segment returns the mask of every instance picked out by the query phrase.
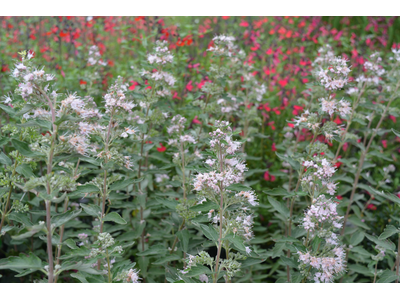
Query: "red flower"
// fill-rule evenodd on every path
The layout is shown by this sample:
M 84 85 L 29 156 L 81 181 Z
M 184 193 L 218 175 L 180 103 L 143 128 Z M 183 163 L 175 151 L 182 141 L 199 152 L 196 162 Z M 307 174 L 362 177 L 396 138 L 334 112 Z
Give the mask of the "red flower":
M 382 144 L 384 148 L 387 148 L 387 140 L 382 140 Z
M 289 82 L 285 79 L 281 80 L 278 82 L 282 87 L 285 87 L 288 83 Z
M 370 203 L 367 207 L 367 209 L 375 211 L 377 208 L 375 205 L 371 204 Z
M 190 82 L 186 85 L 186 89 L 189 91 L 192 91 L 193 88 L 192 81 L 188 81 Z
M 11 70 L 9 68 L 8 65 L 3 65 L 1 69 L 1 72 L 6 72 Z
M 243 20 L 239 25 L 240 26 L 244 27 L 248 27 L 249 25 L 249 23 Z
M 275 152 L 276 151 L 277 151 L 275 143 L 273 143 L 271 149 L 271 150 Z
M 274 182 L 276 179 L 276 177 L 272 175 L 267 171 L 264 173 L 264 178 L 267 182 L 268 181 Z
M 135 81 L 131 81 L 132 83 L 132 84 L 129 88 L 129 90 L 134 90 L 135 89 L 138 84 L 139 86 L 139 83 Z
M 192 120 L 193 123 L 198 124 L 202 124 L 202 123 L 199 119 L 198 121 L 198 116 L 194 116 L 196 117 Z
M 80 82 L 79 80 L 80 85 L 86 85 L 87 83 L 87 82 L 81 79 Z
M 338 117 L 340 116 L 336 116 L 336 120 L 335 118 L 334 122 L 339 125 L 343 123 L 342 122 L 340 118 Z
M 272 48 L 269 48 L 266 52 L 267 55 L 269 55 L 273 54 L 273 52 Z
M 160 147 L 157 147 L 157 151 L 160 152 L 165 152 L 166 151 L 166 147 L 162 145 L 161 141 L 159 144 L 160 144 Z

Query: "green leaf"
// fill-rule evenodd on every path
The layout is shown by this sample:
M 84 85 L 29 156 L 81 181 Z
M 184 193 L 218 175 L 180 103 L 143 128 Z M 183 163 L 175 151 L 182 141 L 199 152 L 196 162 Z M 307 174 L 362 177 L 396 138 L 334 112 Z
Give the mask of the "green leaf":
M 88 280 L 87 282 L 85 274 L 81 272 L 76 272 L 78 273 L 71 273 L 70 276 L 77 279 L 81 282 L 84 283 L 88 283 Z
M 286 243 L 278 242 L 278 244 L 277 242 L 272 250 L 272 253 L 271 258 L 274 258 L 282 255 L 284 248 L 285 250 Z
M 93 265 L 91 264 L 80 262 L 67 262 L 61 265 L 61 269 L 62 271 L 71 270 L 75 270 L 82 271 L 89 274 L 95 274 L 95 275 L 99 274 L 103 274 L 102 271 L 95 269 L 91 266 Z
M 188 250 L 190 235 L 187 229 L 183 229 L 185 230 L 178 231 L 178 233 L 176 234 L 181 243 L 182 247 L 182 251 L 186 253 Z
M 208 267 L 200 265 L 198 265 L 190 268 L 190 271 L 184 276 L 191 277 L 196 277 L 202 274 L 210 274 L 211 272 L 211 271 Z
M 388 250 L 394 251 L 396 248 L 396 246 L 389 240 L 381 240 L 374 236 L 370 235 L 366 233 L 365 234 L 365 235 L 368 239 L 372 241 L 376 244 Z
M 51 202 L 56 203 L 60 203 L 65 200 L 66 196 L 67 196 L 67 192 L 63 192 L 65 193 L 61 196 L 57 198 L 58 197 L 51 197 L 50 200 Z
M 25 178 L 36 177 L 31 168 L 30 165 L 26 164 L 21 164 L 23 165 L 19 165 L 16 169 L 17 172 L 25 177 Z
M 24 156 L 31 157 L 35 157 L 43 155 L 41 153 L 32 151 L 27 143 L 21 141 L 15 140 L 17 139 L 12 139 L 11 142 L 15 149 L 19 151 L 19 153 L 23 155 Z
M 245 246 L 244 245 L 243 241 L 241 237 L 237 235 L 230 234 L 225 238 L 227 239 L 239 250 L 245 252 L 246 250 Z
M 298 264 L 293 258 L 289 258 L 283 255 L 280 257 L 281 261 L 285 264 L 283 265 L 288 265 L 290 267 L 294 268 L 298 268 Z
M 144 177 L 139 178 L 134 180 L 130 179 L 123 179 L 116 182 L 110 186 L 109 190 L 113 191 L 114 190 L 120 190 L 124 189 L 130 185 L 136 183 L 138 183 L 144 180 Z
M 348 265 L 348 269 L 354 272 L 362 274 L 367 276 L 371 276 L 372 274 L 370 270 L 366 267 L 362 265 L 350 264 Z
M 378 281 L 376 282 L 379 283 L 390 283 L 396 280 L 398 277 L 395 272 L 394 272 L 390 270 L 385 270 L 380 276 Z
M 275 210 L 276 210 L 280 213 L 285 217 L 289 217 L 290 213 L 289 210 L 284 203 L 278 201 L 273 198 L 268 196 L 268 200 Z
M 210 201 L 206 201 L 201 204 L 190 207 L 190 210 L 195 211 L 199 211 L 203 212 L 205 211 L 209 211 L 213 209 L 215 210 L 219 209 L 219 206 L 214 202 Z
M 81 206 L 87 214 L 88 214 L 95 217 L 100 217 L 101 215 L 101 210 L 99 206 L 91 204 L 85 205 L 87 204 L 80 204 Z
M 64 244 L 69 247 L 69 248 L 74 250 L 79 248 L 76 244 L 76 242 L 71 239 L 68 239 L 64 241 L 63 244 Z
M 12 160 L 6 155 L 4 153 L 0 153 L 0 164 L 5 164 L 3 165 L 10 166 L 12 164 Z
M 370 253 L 361 246 L 356 246 L 351 249 L 351 252 L 353 252 L 369 257 L 373 254 Z
M 241 191 L 250 191 L 251 189 L 250 187 L 240 184 L 233 184 L 231 185 L 226 188 L 227 190 L 240 192 Z
M 283 188 L 275 188 L 271 190 L 264 190 L 263 192 L 268 195 L 275 196 L 289 196 L 291 195 L 288 191 Z
M 400 132 L 392 128 L 393 133 L 398 137 L 400 137 Z
M 219 235 L 213 226 L 211 225 L 208 226 L 203 224 L 200 224 L 200 228 L 203 233 L 209 240 L 214 241 L 218 241 L 219 237 Z
M 96 193 L 100 192 L 99 188 L 97 186 L 89 184 L 85 184 L 77 187 L 77 191 L 75 192 L 84 193 Z
M 355 246 L 359 244 L 364 239 L 365 235 L 364 231 L 360 230 L 358 230 L 353 234 L 352 235 L 350 239 L 350 244 L 353 246 Z
M 391 225 L 387 225 L 384 231 L 379 237 L 380 240 L 383 240 L 388 238 L 393 235 L 397 233 L 400 233 L 400 230 L 395 227 L 396 226 Z
M 24 254 L 20 254 L 19 256 L 14 256 L 6 258 L 0 260 L 0 269 L 41 269 L 42 267 L 42 263 L 40 259 L 32 253 L 30 253 L 28 257 Z
M 352 224 L 365 229 L 368 230 L 371 228 L 365 224 L 365 223 L 360 220 L 360 218 L 354 215 L 348 218 L 348 219 Z
M 115 212 L 110 212 L 112 213 L 107 214 L 103 220 L 106 221 L 110 221 L 114 222 L 118 224 L 127 224 L 127 223 L 119 214 Z
M 66 223 L 72 219 L 76 218 L 82 211 L 82 209 L 79 210 L 69 211 L 68 211 L 64 213 L 54 216 L 51 219 L 51 223 L 55 228 L 60 226 Z
M 45 229 L 46 228 L 45 224 L 40 224 L 38 225 L 33 225 L 32 227 L 28 227 L 28 231 L 20 235 L 16 236 L 12 236 L 12 239 L 17 240 L 22 240 L 28 238 Z
M 14 116 L 16 113 L 16 111 L 12 108 L 11 107 L 6 105 L 0 104 L 0 108 L 5 112 L 12 117 L 14 117 Z
M 51 130 L 52 124 L 52 123 L 46 120 L 34 119 L 36 120 L 30 120 L 24 123 L 18 124 L 15 126 L 20 127 L 38 127 L 43 128 L 47 130 Z
M 21 116 L 30 111 L 34 108 L 35 108 L 35 106 L 31 104 L 26 104 L 23 108 L 16 113 L 16 116 Z
M 160 258 L 151 264 L 157 265 L 161 265 L 171 261 L 180 260 L 181 257 L 179 255 L 175 254 L 171 255 L 168 255 L 164 257 Z
M 152 246 L 148 249 L 142 252 L 137 253 L 136 255 L 139 256 L 155 255 L 164 256 L 167 251 L 166 247 L 163 245 L 156 245 Z
M 300 163 L 292 158 L 285 155 L 286 154 L 281 154 L 277 152 L 275 152 L 278 157 L 282 160 L 286 161 L 287 162 L 292 166 L 294 170 L 299 170 L 300 168 Z

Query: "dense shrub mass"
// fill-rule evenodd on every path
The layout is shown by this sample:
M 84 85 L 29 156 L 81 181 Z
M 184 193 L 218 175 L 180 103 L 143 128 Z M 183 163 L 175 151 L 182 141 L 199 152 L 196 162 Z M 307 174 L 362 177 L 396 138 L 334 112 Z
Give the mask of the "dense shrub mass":
M 1 66 L 0 143 L 0 282 L 181 282 L 196 283 L 227 282 L 398 282 L 400 257 L 400 128 L 397 122 L 400 100 L 400 42 L 394 32 L 400 29 L 398 17 L 58 17 L 2 17 L 0 31 Z

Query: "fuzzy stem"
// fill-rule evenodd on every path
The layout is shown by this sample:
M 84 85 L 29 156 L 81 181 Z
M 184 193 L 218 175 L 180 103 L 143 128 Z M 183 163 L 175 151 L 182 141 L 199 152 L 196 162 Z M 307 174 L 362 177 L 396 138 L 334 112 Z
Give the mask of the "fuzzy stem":
M 54 282 L 53 273 L 54 275 L 53 264 L 53 258 L 52 243 L 51 222 L 51 202 L 47 200 L 45 200 L 46 211 L 46 215 L 47 235 L 47 243 L 48 261 L 49 265 L 48 276 L 48 280 L 49 284 Z
M 108 251 L 106 248 L 107 267 L 108 265 L 108 283 L 112 283 L 111 276 L 111 272 L 110 268 L 111 269 L 109 257 Z
M 377 260 L 376 262 L 374 275 L 374 279 L 373 283 L 376 283 L 377 270 L 378 262 Z
M 104 170 L 103 184 L 102 201 L 102 208 L 100 228 L 100 233 L 103 233 L 103 229 L 104 223 L 103 219 L 105 216 L 105 207 L 107 196 L 107 170 Z M 108 158 L 109 140 L 111 132 L 111 128 L 112 124 L 114 109 L 111 113 L 110 119 L 107 131 L 107 134 L 105 142 L 105 156 L 104 161 L 105 159 L 105 166 L 108 162 Z M 100 270 L 101 264 L 100 258 L 97 263 L 97 269 Z
M 53 255 L 52 242 L 51 219 L 51 202 L 45 199 L 46 213 L 47 237 L 47 247 L 49 267 L 48 276 L 48 283 L 54 283 L 54 276 Z M 47 175 L 50 176 L 52 172 L 53 156 L 54 154 L 55 142 L 57 135 L 58 127 L 55 123 L 56 117 L 55 109 L 53 104 L 48 96 L 39 86 L 35 85 L 35 87 L 46 99 L 51 111 L 52 122 L 53 128 L 52 136 L 51 145 L 48 158 L 47 171 Z M 47 178 L 46 186 L 47 194 L 50 195 L 51 193 L 51 189 L 49 179 Z
M 223 184 L 221 181 L 220 188 L 220 209 L 219 232 L 218 249 L 216 262 L 216 266 L 214 278 L 214 283 L 216 283 L 218 278 L 219 268 L 219 262 L 221 253 L 222 243 L 222 235 L 223 215 Z M 219 145 L 220 163 L 220 171 L 222 174 L 223 170 L 223 160 L 221 144 Z
M 60 259 L 62 247 L 63 237 L 65 226 L 65 224 L 63 224 L 60 229 L 60 244 L 58 247 L 58 251 L 56 261 L 56 265 L 59 265 L 60 263 Z M 67 212 L 68 204 L 69 200 L 68 196 L 65 201 L 64 209 L 64 213 Z M 58 273 L 57 275 L 56 273 L 54 282 L 57 283 L 58 277 Z M 79 164 L 79 161 L 78 162 Z

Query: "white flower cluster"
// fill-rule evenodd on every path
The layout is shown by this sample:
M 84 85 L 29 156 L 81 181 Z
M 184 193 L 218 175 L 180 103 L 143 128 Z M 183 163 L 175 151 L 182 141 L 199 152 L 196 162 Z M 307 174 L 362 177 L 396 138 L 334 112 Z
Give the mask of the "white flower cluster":
M 25 99 L 34 92 L 34 88 L 39 86 L 40 84 L 48 82 L 54 80 L 55 76 L 51 74 L 46 74 L 43 69 L 33 69 L 30 65 L 30 61 L 34 54 L 33 52 L 29 52 L 25 57 L 22 57 L 22 61 L 16 64 L 12 74 L 13 77 L 20 81 L 18 89 L 19 94 Z M 47 91 L 48 86 L 44 87 Z
M 338 216 L 336 209 L 337 205 L 330 199 L 326 199 L 325 195 L 320 195 L 318 198 L 313 200 L 313 203 L 305 214 L 302 226 L 307 230 L 309 235 L 311 238 L 317 236 L 325 240 L 325 245 L 323 245 L 321 251 L 320 250 L 321 243 L 314 256 L 308 251 L 304 253 L 300 251 L 297 252 L 302 267 L 307 269 L 309 265 L 315 269 L 313 270 L 314 276 L 313 278 L 316 283 L 323 282 L 332 282 L 335 276 L 344 272 L 346 264 L 344 252 L 337 235 L 334 232 L 342 227 L 341 220 L 344 217 Z
M 221 193 L 227 187 L 232 184 L 238 183 L 243 180 L 243 174 L 246 168 L 244 164 L 237 159 L 226 159 L 225 156 L 234 154 L 240 148 L 240 142 L 232 141 L 232 135 L 228 133 L 232 130 L 228 127 L 226 131 L 221 130 L 221 127 L 210 133 L 211 138 L 210 143 L 211 148 L 219 155 L 218 164 L 215 164 L 214 170 L 208 173 L 200 173 L 196 175 L 194 183 L 194 190 L 199 191 L 206 189 L 211 189 L 216 193 Z M 210 164 L 210 159 L 205 162 L 210 166 L 214 166 L 214 162 Z M 223 126 L 227 126 L 227 122 L 222 122 Z
M 211 139 L 209 143 L 211 148 L 215 154 L 215 158 L 210 157 L 206 159 L 205 163 L 212 171 L 205 173 L 200 173 L 195 176 L 194 183 L 194 190 L 198 192 L 198 196 L 202 199 L 200 202 L 209 201 L 215 201 L 219 206 L 221 197 L 223 198 L 225 208 L 233 204 L 241 204 L 237 208 L 226 212 L 221 221 L 219 212 L 213 209 L 208 212 L 208 217 L 214 225 L 222 222 L 233 234 L 243 236 L 246 240 L 250 240 L 252 236 L 253 217 L 248 213 L 249 209 L 248 206 L 258 206 L 257 197 L 253 191 L 239 191 L 235 193 L 227 188 L 233 184 L 239 183 L 243 181 L 243 173 L 247 170 L 246 166 L 235 154 L 239 149 L 240 143 L 232 140 L 232 133 L 228 123 L 223 121 L 219 123 L 217 120 L 216 125 L 217 129 L 210 133 Z
M 217 100 L 217 104 L 221 107 L 221 113 L 226 114 L 236 111 L 239 109 L 239 102 L 237 102 L 237 98 L 231 95 L 227 95 L 230 99 L 230 101 L 229 101 L 225 99 L 221 98 Z
M 360 82 L 365 82 L 369 84 L 378 85 L 381 81 L 380 77 L 385 73 L 385 69 L 380 65 L 378 64 L 383 60 L 378 55 L 378 53 L 375 53 L 370 56 L 371 60 L 364 63 L 364 68 L 366 72 L 366 73 L 359 76 L 355 79 L 355 81 Z
M 66 111 L 68 109 L 70 109 L 82 118 L 84 119 L 91 118 L 96 118 L 100 119 L 103 115 L 101 114 L 97 108 L 94 108 L 96 105 L 92 98 L 87 98 L 86 101 L 82 99 L 75 94 L 70 94 L 66 99 L 61 101 L 61 109 Z
M 393 48 L 392 51 L 392 52 L 394 55 L 395 56 L 391 59 L 394 59 L 399 62 L 400 62 L 400 48 L 398 49 Z
M 321 84 L 326 88 L 330 90 L 335 90 L 343 88 L 348 82 L 348 75 L 351 71 L 347 65 L 347 61 L 340 57 L 336 57 L 328 59 L 329 65 L 327 68 L 321 68 L 319 72 L 317 72 L 317 76 Z
M 153 80 L 155 84 L 151 83 L 151 89 L 155 89 L 157 96 L 164 97 L 169 96 L 170 92 L 168 88 L 174 86 L 176 79 L 169 73 L 163 70 L 164 66 L 173 62 L 173 56 L 168 49 L 168 41 L 157 41 L 156 45 L 153 49 L 152 53 L 148 53 L 147 59 L 150 64 L 154 64 L 160 67 L 156 69 L 148 70 L 143 69 L 140 73 L 140 77 L 141 76 L 148 80 Z M 160 86 L 163 89 L 159 89 Z
M 307 169 L 302 179 L 302 183 L 308 184 L 312 188 L 315 184 L 315 188 L 319 187 L 316 181 L 320 182 L 323 188 L 325 188 L 328 194 L 332 195 L 335 193 L 337 184 L 333 183 L 331 179 L 336 170 L 336 168 L 332 166 L 331 162 L 324 158 L 320 158 L 319 156 L 315 156 L 312 160 L 308 161 L 304 161 L 303 165 Z M 319 192 L 324 192 L 324 190 L 320 190 Z
M 158 41 L 156 42 L 156 46 L 154 49 L 154 53 L 152 53 L 148 54 L 147 59 L 150 64 L 159 64 L 163 65 L 167 63 L 171 63 L 173 60 L 173 56 L 168 49 L 168 42 L 166 41 Z
M 318 49 L 318 56 L 314 61 L 312 64 L 312 66 L 316 66 L 317 65 L 322 66 L 328 64 L 330 60 L 334 58 L 334 53 L 331 46 L 328 44 L 327 44 L 322 47 Z
M 326 283 L 333 282 L 334 276 L 343 273 L 345 270 L 346 263 L 345 260 L 345 253 L 342 247 L 336 247 L 330 251 L 332 256 L 328 256 L 320 257 L 312 256 L 309 252 L 303 253 L 299 251 L 297 254 L 299 254 L 299 261 L 305 265 L 309 265 L 319 271 L 314 273 L 314 278 L 315 283 Z
M 95 64 L 103 65 L 103 66 L 107 65 L 107 62 L 105 62 L 101 59 L 101 55 L 98 46 L 94 45 L 89 48 L 89 56 L 88 63 L 91 65 L 97 65 Z
M 302 225 L 305 229 L 313 234 L 315 231 L 324 229 L 328 230 L 335 229 L 339 229 L 343 226 L 339 221 L 344 217 L 338 216 L 336 209 L 337 204 L 330 199 L 326 199 L 325 195 L 320 195 L 318 198 L 313 200 L 313 204 L 311 206 L 305 214 Z M 337 245 L 337 237 L 333 232 L 329 237 L 329 244 Z
M 322 111 L 327 113 L 331 116 L 336 112 L 340 114 L 341 117 L 345 117 L 346 115 L 350 114 L 352 110 L 351 108 L 351 104 L 347 101 L 343 99 L 338 102 L 338 101 L 331 96 L 328 97 L 330 98 L 320 98 L 319 100 L 321 103 L 321 107 Z
M 234 53 L 235 48 L 236 50 L 236 45 L 234 44 L 235 38 L 231 36 L 219 35 L 220 36 L 216 36 L 213 38 L 214 46 L 210 47 L 206 50 L 212 52 L 216 55 L 220 56 L 224 56 L 231 57 Z
M 106 112 L 110 112 L 111 110 L 121 108 L 129 112 L 137 105 L 132 102 L 128 101 L 127 100 L 125 94 L 127 90 L 127 85 L 122 83 L 122 77 L 119 76 L 115 83 L 109 88 L 108 92 L 104 97 L 105 103 L 105 107 L 107 108 Z
M 131 269 L 128 271 L 127 278 L 127 282 L 131 281 L 133 283 L 139 283 L 140 278 L 139 277 L 139 271 L 135 269 Z

